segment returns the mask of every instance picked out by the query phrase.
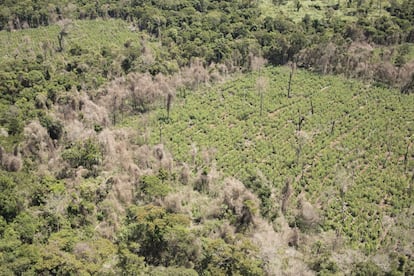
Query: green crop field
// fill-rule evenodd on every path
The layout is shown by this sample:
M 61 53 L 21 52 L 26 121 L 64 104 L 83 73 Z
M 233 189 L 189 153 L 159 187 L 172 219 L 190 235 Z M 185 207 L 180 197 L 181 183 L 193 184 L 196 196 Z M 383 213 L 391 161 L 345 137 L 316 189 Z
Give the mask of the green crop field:
M 154 144 L 159 143 L 161 126 L 162 141 L 178 160 L 185 162 L 192 159 L 192 150 L 195 146 L 200 152 L 194 161 L 203 164 L 201 151 L 213 152 L 212 157 L 217 163 L 218 168 L 226 174 L 240 179 L 259 194 L 261 190 L 270 187 L 277 195 L 281 195 L 286 182 L 291 180 L 294 191 L 294 202 L 302 194 L 316 206 L 320 206 L 320 211 L 323 219 L 319 230 L 337 229 L 344 234 L 349 243 L 369 252 L 387 244 L 385 219 L 390 217 L 396 220 L 401 215 L 406 213 L 413 201 L 414 145 L 414 98 L 402 95 L 398 91 L 372 87 L 359 82 L 338 77 L 323 77 L 300 70 L 294 75 L 291 98 L 286 97 L 289 74 L 289 67 L 267 68 L 261 74 L 269 81 L 264 94 L 264 111 L 260 117 L 260 99 L 256 86 L 257 73 L 239 77 L 211 87 L 205 87 L 175 101 L 169 120 L 165 121 L 166 111 L 162 109 L 152 114 L 152 140 Z M 279 206 L 281 202 L 272 202 L 267 198 L 262 198 L 262 211 L 275 209 L 273 205 Z M 259 184 L 255 184 L 251 177 L 264 175 Z M 291 217 L 291 224 L 295 224 L 295 219 Z M 300 131 L 298 124 L 303 119 Z M 278 216 L 268 212 L 267 216 Z
M 34 1 L 0 1 L 0 275 L 245 275 L 414 275 L 414 2 L 410 0 L 159 0 L 88 1 L 72 0 L 38 0 Z
M 98 20 L 82 21 L 83 20 L 68 21 L 67 34 L 64 40 L 64 44 L 69 48 L 75 46 L 79 46 L 85 49 L 90 49 L 97 53 L 105 47 L 109 47 L 113 49 L 120 49 L 127 40 L 132 39 L 138 40 L 138 35 L 132 30 L 128 28 L 128 23 L 121 20 L 108 20 L 96 19 Z M 22 58 L 25 54 L 27 59 L 28 58 L 44 53 L 44 45 L 48 42 L 51 51 L 58 48 L 58 34 L 62 28 L 58 25 L 47 26 L 34 29 L 27 29 L 15 32 L 0 31 L 0 62 L 14 58 Z

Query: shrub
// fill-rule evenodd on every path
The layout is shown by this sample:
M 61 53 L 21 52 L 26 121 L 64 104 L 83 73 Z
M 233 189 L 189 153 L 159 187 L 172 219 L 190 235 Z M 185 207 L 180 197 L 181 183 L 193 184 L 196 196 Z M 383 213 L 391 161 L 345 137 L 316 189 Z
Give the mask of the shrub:
M 19 213 L 22 207 L 22 199 L 18 196 L 17 191 L 16 183 L 11 178 L 7 176 L 0 172 L 0 214 L 6 221 L 10 221 L 16 217 Z
M 255 255 L 257 250 L 249 241 L 240 237 L 237 237 L 238 242 L 234 244 L 230 244 L 221 239 L 206 239 L 203 243 L 203 258 L 196 269 L 202 275 L 263 275 L 264 273 L 261 267 L 262 263 Z
M 38 231 L 40 224 L 40 223 L 39 219 L 33 216 L 33 215 L 26 212 L 23 212 L 18 215 L 14 221 L 15 225 L 15 229 L 18 234 L 19 234 L 20 238 L 20 240 L 26 243 L 32 243 L 34 238 L 37 233 L 38 235 Z
M 69 163 L 72 168 L 76 168 L 82 166 L 90 170 L 95 166 L 100 164 L 102 161 L 102 151 L 100 147 L 96 142 L 91 139 L 88 139 L 84 142 L 79 142 L 74 145 L 70 148 L 65 150 L 62 154 L 62 158 Z
M 146 175 L 141 178 L 139 190 L 142 192 L 141 196 L 150 199 L 153 197 L 163 197 L 167 195 L 169 193 L 170 189 L 167 185 L 162 182 L 160 178 L 154 175 Z
M 196 191 L 205 193 L 209 191 L 210 178 L 208 172 L 206 168 L 204 168 L 199 178 L 196 182 L 194 188 Z
M 385 275 L 385 273 L 375 264 L 371 261 L 369 261 L 364 263 L 362 262 L 358 263 L 353 270 L 351 274 L 352 275 Z
M 194 236 L 190 233 L 189 228 L 190 220 L 185 216 L 181 214 L 168 214 L 164 208 L 151 205 L 147 205 L 142 207 L 132 206 L 127 210 L 127 216 L 126 225 L 121 236 L 121 248 L 128 248 L 125 255 L 127 256 L 129 252 L 133 252 L 145 257 L 145 262 L 151 265 L 176 266 L 185 266 L 194 261 L 198 258 L 198 251 Z

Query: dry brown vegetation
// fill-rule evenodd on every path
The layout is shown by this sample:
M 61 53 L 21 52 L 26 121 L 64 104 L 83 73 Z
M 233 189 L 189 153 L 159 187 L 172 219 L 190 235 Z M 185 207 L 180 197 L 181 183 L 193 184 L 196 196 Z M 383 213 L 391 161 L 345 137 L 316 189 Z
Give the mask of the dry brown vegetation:
M 323 74 L 342 74 L 348 77 L 362 79 L 368 81 L 372 80 L 392 86 L 402 86 L 406 84 L 410 81 L 413 68 L 413 61 L 397 64 L 392 60 L 397 50 L 393 48 L 385 48 L 376 56 L 374 47 L 370 43 L 359 41 L 355 41 L 339 46 L 333 43 L 328 43 L 319 47 L 310 48 L 302 50 L 297 57 L 297 62 L 300 67 L 304 67 Z

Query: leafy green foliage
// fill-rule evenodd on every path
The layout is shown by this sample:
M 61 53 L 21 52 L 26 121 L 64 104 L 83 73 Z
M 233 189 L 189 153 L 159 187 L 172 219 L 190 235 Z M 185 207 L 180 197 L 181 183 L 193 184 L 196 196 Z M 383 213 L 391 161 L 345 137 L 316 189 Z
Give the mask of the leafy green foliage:
M 198 270 L 204 271 L 205 275 L 226 275 L 230 274 L 249 275 L 262 275 L 263 271 L 261 267 L 262 263 L 257 258 L 252 258 L 255 251 L 254 246 L 247 241 L 243 239 L 234 244 L 228 244 L 220 239 L 215 239 L 213 240 L 205 240 L 203 244 L 204 253 L 203 254 L 203 258 L 201 262 L 201 266 Z
M 188 228 L 189 224 L 188 218 L 180 214 L 168 214 L 164 208 L 148 205 L 142 207 L 132 206 L 128 209 L 126 227 L 122 235 L 122 241 L 126 244 L 129 251 L 145 256 L 145 262 L 152 265 L 175 266 L 184 266 L 187 262 L 195 260 L 197 248 L 193 248 L 193 242 L 196 238 L 190 232 Z
M 39 219 L 34 217 L 30 214 L 26 212 L 23 212 L 18 215 L 14 221 L 16 231 L 20 237 L 20 240 L 25 243 L 33 243 L 35 236 L 36 232 L 37 234 L 42 223 Z
M 16 184 L 12 178 L 8 176 L 1 172 L 0 177 L 0 214 L 5 220 L 10 221 L 16 217 L 20 211 L 22 206 L 22 199 L 18 196 Z
M 100 147 L 96 142 L 91 139 L 87 139 L 86 141 L 80 142 L 65 150 L 62 154 L 62 158 L 69 163 L 71 167 L 76 168 L 82 166 L 90 170 L 95 166 L 100 164 L 102 159 L 102 151 Z
M 167 195 L 170 190 L 170 189 L 167 184 L 158 177 L 154 175 L 146 175 L 141 178 L 139 188 L 141 192 L 145 194 L 145 196 L 149 199 L 156 197 L 163 197 Z
M 236 273 L 243 275 L 261 275 L 263 272 L 261 267 L 262 263 L 255 256 L 257 250 L 248 240 L 241 237 L 236 238 L 228 243 L 221 239 L 203 239 L 201 243 L 190 229 L 189 219 L 185 215 L 168 213 L 164 208 L 149 205 L 140 207 L 132 206 L 128 209 L 126 225 L 121 234 L 121 266 L 125 273 L 134 269 L 145 272 L 143 261 L 149 265 L 175 266 L 182 267 L 195 264 L 194 269 L 202 275 L 225 275 Z M 158 269 L 149 271 L 157 275 L 163 271 Z M 187 270 L 185 273 L 194 274 L 194 270 Z M 182 271 L 186 269 L 177 268 Z

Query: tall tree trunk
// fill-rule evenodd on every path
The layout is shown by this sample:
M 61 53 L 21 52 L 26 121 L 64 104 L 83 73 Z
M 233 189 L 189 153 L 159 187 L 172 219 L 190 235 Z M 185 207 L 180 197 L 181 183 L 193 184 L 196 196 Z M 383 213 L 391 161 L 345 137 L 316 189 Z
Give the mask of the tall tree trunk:
M 172 101 L 173 97 L 172 94 L 169 93 L 167 96 L 167 118 L 169 121 L 170 117 L 170 113 Z
M 314 108 L 312 98 L 310 100 L 311 113 L 313 116 L 314 112 Z
M 291 86 L 292 80 L 294 73 L 294 71 L 296 67 L 296 63 L 293 62 L 291 65 L 291 71 L 289 76 L 288 89 L 288 98 L 291 98 Z
M 335 125 L 335 120 L 333 120 L 331 124 L 331 130 L 330 134 L 332 135 L 334 131 Z
M 263 110 L 263 92 L 261 88 L 260 93 L 260 116 L 262 116 Z

